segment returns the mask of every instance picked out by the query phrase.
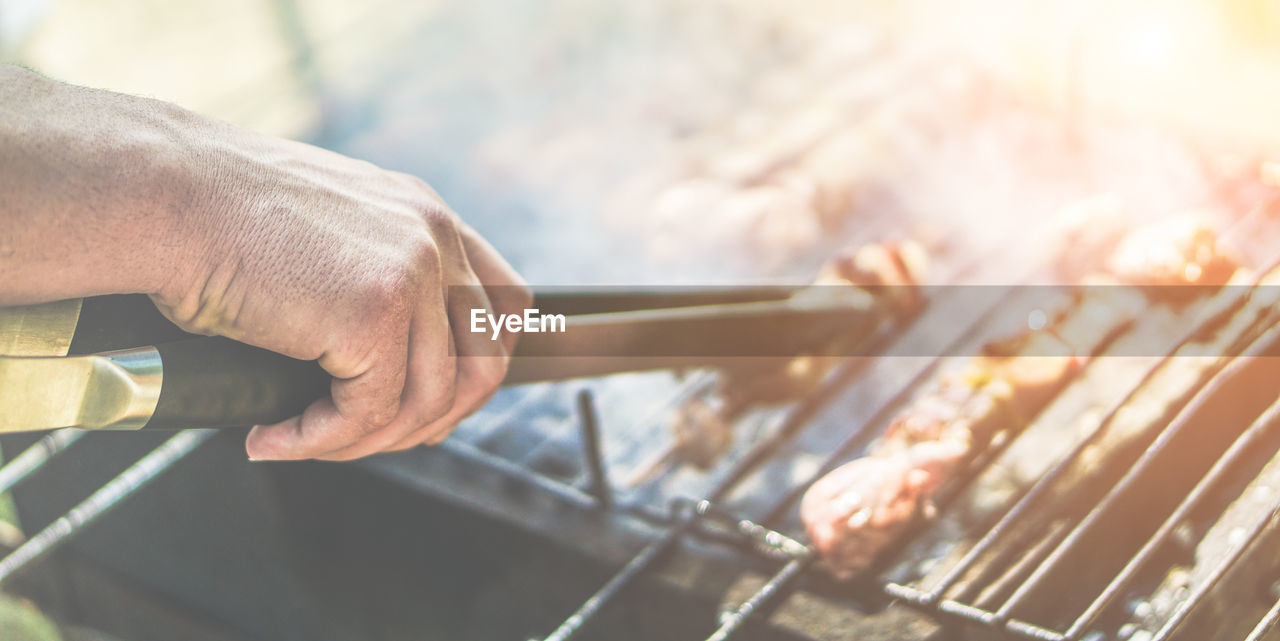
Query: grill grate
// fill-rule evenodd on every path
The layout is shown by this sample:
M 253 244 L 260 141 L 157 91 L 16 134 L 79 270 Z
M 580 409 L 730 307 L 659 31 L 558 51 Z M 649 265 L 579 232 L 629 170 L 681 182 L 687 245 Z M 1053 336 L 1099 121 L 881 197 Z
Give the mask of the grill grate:
M 1224 298 L 1204 322 L 1181 337 L 1162 358 L 1158 359 L 1075 447 L 1035 482 L 930 590 L 885 580 L 879 582 L 885 595 L 942 619 L 958 620 L 1004 631 L 1012 637 L 1046 641 L 1075 641 L 1083 638 L 1105 609 L 1131 584 L 1140 569 L 1152 563 L 1159 548 L 1169 540 L 1175 529 L 1253 448 L 1271 437 L 1280 419 L 1280 403 L 1274 404 L 1252 422 L 1120 571 L 1065 630 L 1056 630 L 1014 617 L 1013 613 L 1080 544 L 1084 537 L 1153 466 L 1176 435 L 1185 430 L 1193 414 L 1223 390 L 1244 383 L 1241 375 L 1252 358 L 1275 353 L 1280 344 L 1280 329 L 1271 313 L 1260 313 L 1239 341 L 1251 341 L 1239 358 L 1212 367 L 1209 381 L 1197 390 L 1134 465 L 1072 529 L 1051 534 L 1024 569 L 1032 573 L 997 607 L 986 607 L 945 596 L 1047 493 L 1068 468 L 1104 433 L 1116 416 L 1181 349 L 1238 313 L 1259 290 L 1263 276 L 1250 286 Z M 797 486 L 774 505 L 758 523 L 743 520 L 761 528 L 781 520 L 812 482 L 875 437 L 872 427 L 881 423 L 938 364 L 934 359 L 845 439 L 807 481 Z M 682 523 L 647 547 L 547 640 L 564 641 L 580 630 L 603 605 L 655 563 L 687 534 L 688 526 Z M 1251 528 L 1217 564 L 1208 579 L 1186 598 L 1151 639 L 1161 641 L 1171 637 L 1264 532 L 1280 507 L 1278 502 L 1271 512 L 1259 515 Z M 786 564 L 730 618 L 734 625 L 720 627 L 710 639 L 726 639 L 741 626 L 744 619 L 779 597 L 813 563 L 811 552 Z M 981 454 L 979 463 L 940 504 L 940 510 L 1008 444 L 1008 440 Z M 761 461 L 748 455 L 709 499 L 716 500 L 726 494 L 733 484 Z M 1280 603 L 1261 620 L 1249 638 L 1261 638 L 1280 618 Z M 798 420 L 778 434 L 781 439 L 802 428 L 816 409 L 810 405 L 793 414 Z M 765 442 L 755 451 L 766 456 L 774 442 Z M 1264 276 L 1280 267 L 1278 262 L 1262 272 Z
M 567 388 L 556 385 L 532 386 L 472 431 L 470 438 L 446 441 L 445 450 L 469 465 L 485 468 L 557 501 L 598 514 L 613 514 L 633 519 L 658 534 L 547 640 L 563 641 L 574 636 L 625 587 L 651 569 L 689 537 L 748 551 L 744 557 L 771 564 L 777 569 L 759 590 L 725 615 L 710 639 L 730 639 L 752 617 L 776 605 L 807 576 L 815 560 L 813 551 L 784 533 L 781 524 L 811 482 L 866 446 L 888 419 L 945 360 L 941 355 L 916 364 L 839 445 L 802 482 L 785 491 L 755 519 L 739 518 L 722 506 L 745 479 L 775 457 L 778 447 L 794 439 L 865 371 L 866 360 L 853 361 L 833 373 L 816 393 L 790 408 L 778 426 L 733 459 L 700 500 L 672 499 L 669 511 L 656 510 L 649 494 L 616 495 L 611 483 L 594 392 L 579 390 L 573 412 L 558 418 L 552 434 L 581 447 L 581 474 L 551 475 L 534 471 L 533 459 L 554 449 L 549 440 L 539 440 L 521 456 L 505 457 L 484 447 L 516 432 L 517 420 L 554 402 Z M 1213 300 L 1216 312 L 1181 338 L 1094 424 L 1088 434 L 1031 485 L 930 589 L 868 575 L 875 591 L 938 618 L 994 628 L 1016 638 L 1069 641 L 1084 639 L 1099 616 L 1119 598 L 1182 522 L 1254 446 L 1275 436 L 1280 404 L 1263 411 L 1214 464 L 1185 499 L 1174 508 L 1140 549 L 1066 628 L 1057 629 L 1015 616 L 1017 610 L 1080 546 L 1131 487 L 1151 471 L 1170 442 L 1186 429 L 1192 415 L 1225 389 L 1240 385 L 1248 357 L 1273 353 L 1280 342 L 1280 328 L 1270 307 L 1255 310 L 1246 330 L 1237 339 L 1245 357 L 1213 366 L 1206 375 L 1207 382 L 1189 396 L 1139 459 L 1079 521 L 1053 532 L 1007 576 L 1027 576 L 999 591 L 1012 593 L 994 608 L 978 600 L 950 595 L 967 574 L 1049 495 L 1050 488 L 1107 429 L 1118 414 L 1180 350 L 1224 322 L 1244 313 L 1262 283 L 1262 276 L 1249 288 L 1231 289 Z M 115 507 L 149 481 L 182 460 L 208 438 L 208 432 L 182 432 L 111 481 L 0 562 L 0 581 L 7 579 Z M 1266 532 L 1280 508 L 1278 503 L 1259 514 L 1245 534 L 1163 624 L 1153 639 L 1169 639 Z M 0 469 L 0 488 L 7 490 L 79 440 L 80 431 L 53 432 Z M 938 503 L 943 511 L 1014 439 L 993 443 Z M 1007 300 L 995 303 L 959 330 L 953 347 L 976 340 Z M 707 378 L 694 376 L 662 403 L 667 408 L 707 387 Z M 1280 604 L 1260 619 L 1250 639 L 1261 638 L 1280 618 Z M 917 526 L 887 558 L 897 557 L 924 528 Z M 905 328 L 877 338 L 886 342 L 901 337 Z M 1251 214 L 1232 230 L 1246 229 L 1256 216 Z M 1262 273 L 1280 270 L 1280 261 Z

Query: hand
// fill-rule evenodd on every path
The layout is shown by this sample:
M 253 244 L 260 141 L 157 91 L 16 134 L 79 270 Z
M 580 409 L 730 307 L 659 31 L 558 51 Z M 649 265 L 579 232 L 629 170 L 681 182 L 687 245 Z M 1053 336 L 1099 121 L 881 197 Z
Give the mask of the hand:
M 203 158 L 186 222 L 186 251 L 194 260 L 152 297 L 163 312 L 187 331 L 221 335 L 300 359 L 315 360 L 334 377 L 331 398 L 315 402 L 300 416 L 275 425 L 255 427 L 245 444 L 251 460 L 303 459 L 345 460 L 442 441 L 461 420 L 487 402 L 503 379 L 515 337 L 509 333 L 503 341 L 469 332 L 470 309 L 483 308 L 492 313 L 518 313 L 531 302 L 520 278 L 485 240 L 459 219 L 424 181 L 300 143 L 271 139 L 212 123 L 197 156 Z
M 250 459 L 345 459 L 441 441 L 462 418 L 486 402 L 503 378 L 514 336 L 498 341 L 468 331 L 471 308 L 488 308 L 490 313 L 518 313 L 531 302 L 519 276 L 421 180 L 306 145 L 253 134 L 154 100 L 65 85 L 14 67 L 0 65 L 0 306 L 114 293 L 146 292 L 170 318 L 189 331 L 218 334 L 301 359 L 316 360 L 335 377 L 331 398 L 315 403 L 293 420 L 253 429 L 246 444 Z

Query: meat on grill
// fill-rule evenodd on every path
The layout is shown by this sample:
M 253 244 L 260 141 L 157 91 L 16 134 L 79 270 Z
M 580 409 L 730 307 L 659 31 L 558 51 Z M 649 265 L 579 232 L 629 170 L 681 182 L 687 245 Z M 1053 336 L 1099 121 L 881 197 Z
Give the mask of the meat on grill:
M 799 516 L 829 571 L 838 578 L 847 578 L 867 568 L 916 519 L 933 515 L 935 495 L 978 450 L 999 432 L 1019 429 L 1052 399 L 1092 353 L 1139 312 L 1145 298 L 1133 288 L 1095 288 L 1071 299 L 1046 327 L 992 343 L 959 374 L 946 376 L 921 398 L 899 414 L 867 454 L 823 476 L 804 494 Z M 1223 284 L 1238 265 L 1210 228 L 1195 219 L 1178 217 L 1131 231 L 1115 243 L 1107 264 L 1113 278 L 1135 285 Z M 1148 298 L 1163 299 L 1163 289 Z
M 675 443 L 671 452 L 652 464 L 646 466 L 632 479 L 633 483 L 643 481 L 675 457 L 701 468 L 710 467 L 725 452 L 732 440 L 732 426 L 735 420 L 751 407 L 792 400 L 812 391 L 828 373 L 837 360 L 833 355 L 846 351 L 846 344 L 831 344 L 825 354 L 816 354 L 787 359 L 773 357 L 745 358 L 732 369 L 727 369 L 710 398 L 692 397 L 676 408 L 670 423 Z M 926 268 L 924 249 L 910 241 L 872 243 L 842 252 L 823 267 L 814 281 L 814 286 L 829 287 L 844 286 L 875 287 L 885 308 L 892 314 L 907 314 L 919 308 L 922 303 L 919 290 L 915 287 Z M 819 289 L 814 293 L 820 296 L 825 294 Z
M 1223 283 L 1235 270 L 1238 262 L 1217 242 L 1217 235 L 1207 222 L 1195 216 L 1185 215 L 1135 230 L 1121 241 L 1108 262 L 1108 270 L 1123 282 L 1142 286 L 1186 286 Z

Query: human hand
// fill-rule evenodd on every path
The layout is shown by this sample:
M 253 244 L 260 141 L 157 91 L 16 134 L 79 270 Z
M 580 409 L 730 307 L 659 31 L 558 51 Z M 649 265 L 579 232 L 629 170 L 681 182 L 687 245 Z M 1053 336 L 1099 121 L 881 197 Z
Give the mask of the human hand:
M 210 122 L 198 146 L 193 195 L 183 222 L 185 253 L 193 258 L 152 296 L 158 307 L 178 325 L 192 332 L 221 335 L 299 359 L 315 360 L 334 377 L 331 397 L 312 404 L 302 415 L 275 425 L 254 427 L 245 445 L 251 460 L 304 459 L 345 460 L 442 441 L 459 421 L 487 402 L 504 377 L 515 336 L 509 333 L 500 340 L 467 331 L 471 308 L 519 314 L 531 299 L 519 276 L 483 238 L 459 219 L 424 181 L 303 144 L 269 138 Z

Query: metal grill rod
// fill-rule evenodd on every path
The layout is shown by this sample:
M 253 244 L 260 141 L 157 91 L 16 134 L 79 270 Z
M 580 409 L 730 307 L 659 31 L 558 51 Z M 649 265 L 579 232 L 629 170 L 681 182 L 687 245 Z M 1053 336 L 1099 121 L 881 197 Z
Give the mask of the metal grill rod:
M 1280 516 L 1280 502 L 1277 502 L 1268 513 L 1257 519 L 1241 542 L 1232 548 L 1231 552 L 1218 563 L 1200 586 L 1179 604 L 1171 616 L 1150 641 L 1165 641 L 1179 629 L 1194 609 L 1216 586 L 1233 566 L 1238 562 L 1245 552 L 1264 532 L 1268 523 Z
M 1162 524 L 1150 537 L 1139 551 L 1113 579 L 1104 590 L 1073 623 L 1066 633 L 1066 638 L 1073 641 L 1079 638 L 1085 630 L 1120 593 L 1136 575 L 1137 571 L 1151 560 L 1158 548 L 1165 543 L 1177 527 L 1212 489 L 1254 448 L 1258 446 L 1264 437 L 1272 435 L 1275 427 L 1280 424 L 1280 401 L 1276 401 L 1252 423 L 1237 439 Z
M 87 431 L 75 429 L 62 429 L 50 432 L 0 468 L 0 494 L 7 491 L 43 467 L 50 461 L 80 439 Z
M 953 568 L 939 585 L 928 592 L 891 582 L 882 586 L 886 594 L 926 613 L 938 613 L 988 625 L 999 625 L 1002 620 L 997 613 L 952 599 L 943 599 L 942 594 L 975 562 L 982 551 L 975 553 L 971 550 L 960 562 L 964 567 L 958 571 Z M 1093 433 L 1071 453 L 1079 453 L 1110 421 L 1112 416 L 1151 378 L 1162 363 L 1170 359 L 1180 347 L 1238 310 L 1248 297 L 1242 296 L 1228 302 L 1224 307 L 1180 339 L 1177 346 L 1150 370 L 1146 372 L 1135 388 L 1130 390 L 1122 401 L 1110 409 Z M 1042 494 L 1053 479 L 1042 478 L 978 543 L 988 550 L 1017 517 L 1025 512 L 1038 494 Z M 1062 641 L 1067 638 L 1064 634 L 1024 621 L 1010 619 L 1003 621 L 1006 630 L 1038 641 Z M 1048 474 L 1056 478 L 1069 466 L 1073 455 L 1068 455 Z M 1280 260 L 1263 274 L 1280 268 Z M 1214 371 L 1221 370 L 1225 363 Z
M 1159 359 L 1121 399 L 1110 407 L 1106 413 L 1100 417 L 1090 432 L 1047 472 L 1038 479 L 979 540 L 928 592 L 923 599 L 926 603 L 940 598 L 987 552 L 1018 522 L 1071 466 L 1081 454 L 1104 434 L 1120 412 L 1180 350 L 1212 327 L 1224 321 L 1239 310 L 1251 295 L 1252 289 L 1232 299 L 1203 322 L 1180 337 L 1171 351 Z M 1280 266 L 1278 262 L 1262 274 L 1269 273 Z M 1261 282 L 1261 275 L 1251 286 L 1255 289 Z
M 1107 494 L 1036 569 L 1032 574 L 996 612 L 997 618 L 1002 621 L 1008 620 L 1011 614 L 1067 556 L 1069 552 L 1083 539 L 1085 533 L 1093 529 L 1121 496 L 1137 484 L 1165 447 L 1191 423 L 1191 418 L 1213 398 L 1230 385 L 1235 384 L 1252 357 L 1264 354 L 1280 343 L 1280 326 L 1273 326 L 1250 345 L 1242 355 L 1234 359 L 1208 382 L 1161 432 L 1142 455 Z
M 660 558 L 673 548 L 692 525 L 693 515 L 677 515 L 672 526 L 659 537 L 647 545 L 554 631 L 543 641 L 567 641 L 592 619 L 604 605 Z M 802 401 L 789 415 L 781 428 L 770 438 L 764 440 L 735 463 L 723 479 L 709 492 L 708 501 L 718 500 L 763 459 L 768 450 L 801 428 L 818 409 L 833 397 L 835 393 L 847 383 L 847 376 L 837 372 L 826 381 L 819 393 Z
M 0 561 L 0 584 L 10 578 L 13 574 L 51 551 L 126 499 L 189 454 L 215 434 L 216 430 L 187 430 L 177 434 L 139 460 L 20 546 Z
M 612 490 L 608 478 L 601 450 L 598 414 L 591 391 L 583 388 L 577 396 L 577 405 L 584 452 L 584 463 L 587 469 L 590 492 L 601 507 L 609 507 L 613 502 Z
M 1244 641 L 1260 641 L 1280 623 L 1280 600 L 1278 600 L 1269 610 L 1250 633 Z
M 807 556 L 801 559 L 795 559 L 789 562 L 745 602 L 732 612 L 725 614 L 721 619 L 721 626 L 705 641 L 725 641 L 738 631 L 753 614 L 770 602 L 780 597 L 784 592 L 813 562 L 812 556 Z
M 933 374 L 945 358 L 937 355 L 932 359 L 886 400 L 880 404 L 876 411 L 858 426 L 833 449 L 816 471 L 786 494 L 767 511 L 761 522 L 769 524 L 776 523 L 793 503 L 800 499 L 804 493 L 818 478 L 837 467 L 841 460 L 864 445 L 878 434 L 874 428 L 889 419 L 891 414 L 903 404 L 926 378 Z M 973 338 L 1003 305 L 997 304 L 987 310 L 958 337 L 943 349 L 941 353 L 949 353 Z
M 679 518 L 674 526 L 661 537 L 648 545 L 570 616 L 543 641 L 567 641 L 583 627 L 612 599 L 660 557 L 672 549 L 680 539 L 681 535 L 692 526 L 692 515 L 687 515 Z
M 846 365 L 825 380 L 816 394 L 806 398 L 789 413 L 782 426 L 769 437 L 758 443 L 733 464 L 722 479 L 708 493 L 706 501 L 717 501 L 729 493 L 736 485 L 769 456 L 771 450 L 796 434 L 851 381 L 855 367 Z M 603 605 L 676 544 L 689 528 L 689 522 L 680 520 L 659 538 L 644 548 L 544 641 L 567 641 L 597 613 Z M 834 467 L 839 460 L 872 436 L 872 427 L 885 420 L 890 412 L 907 399 L 913 390 L 938 367 L 944 358 L 939 356 L 934 358 L 903 385 L 851 434 L 844 440 L 813 475 L 781 499 L 759 522 L 766 524 L 776 522 L 783 512 L 820 476 Z M 998 303 L 985 311 L 953 341 L 944 352 L 949 351 L 973 338 L 1002 306 Z M 958 277 L 971 272 L 984 261 L 979 260 L 957 271 Z M 1032 276 L 1043 268 L 1030 269 L 1025 276 Z M 796 577 L 811 564 L 794 570 Z M 1057 641 L 1059 636 L 1037 637 Z M 780 581 L 784 585 L 794 577 Z
M 659 559 L 674 548 L 685 535 L 699 532 L 694 527 L 706 523 L 714 523 L 731 531 L 736 539 L 750 542 L 756 550 L 769 557 L 786 559 L 786 564 L 757 591 L 734 610 L 723 614 L 717 629 L 706 641 L 725 641 L 742 628 L 750 617 L 774 600 L 785 594 L 788 588 L 811 564 L 814 558 L 813 550 L 804 544 L 752 521 L 738 518 L 722 510 L 709 500 L 693 501 L 678 499 L 671 506 L 673 525 L 660 538 L 649 544 L 543 641 L 566 641 L 575 635 L 611 600 Z

